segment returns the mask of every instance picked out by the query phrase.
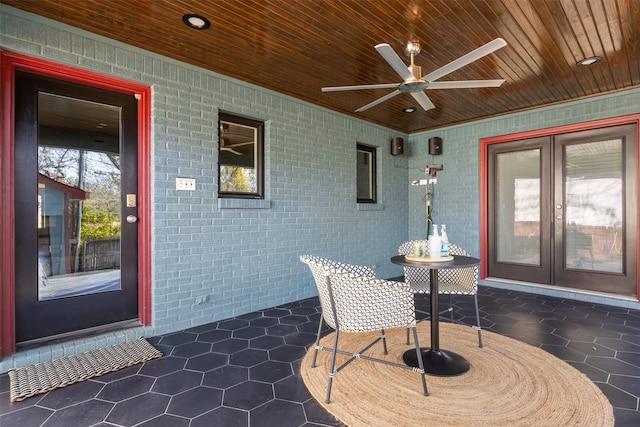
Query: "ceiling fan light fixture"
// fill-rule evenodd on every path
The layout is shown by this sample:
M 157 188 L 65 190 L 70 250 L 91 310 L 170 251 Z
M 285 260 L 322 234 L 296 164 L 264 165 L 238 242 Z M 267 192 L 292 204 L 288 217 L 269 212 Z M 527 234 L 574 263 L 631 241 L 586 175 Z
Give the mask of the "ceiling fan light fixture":
M 191 28 L 199 30 L 203 30 L 210 27 L 210 21 L 206 18 L 200 15 L 194 14 L 185 14 L 182 19 L 185 24 Z
M 417 41 L 409 41 L 404 48 L 404 52 L 406 56 L 417 55 L 421 50 L 421 46 L 419 42 Z
M 601 61 L 603 57 L 597 56 L 593 56 L 591 57 L 585 58 L 577 62 L 576 65 L 579 67 L 585 66 L 589 66 L 597 63 Z

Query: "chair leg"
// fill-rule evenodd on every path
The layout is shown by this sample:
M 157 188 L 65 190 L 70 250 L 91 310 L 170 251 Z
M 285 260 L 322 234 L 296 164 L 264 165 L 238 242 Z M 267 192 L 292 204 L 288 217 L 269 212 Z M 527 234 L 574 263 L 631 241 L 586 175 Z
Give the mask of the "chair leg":
M 330 404 L 330 396 L 332 387 L 332 383 L 333 379 L 336 374 L 336 370 L 335 369 L 337 350 L 339 334 L 339 330 L 340 329 L 336 328 L 332 353 L 332 357 L 329 375 L 327 393 L 325 402 Z
M 321 316 L 319 323 L 317 334 L 317 338 L 316 338 L 314 355 L 312 361 L 312 368 L 316 368 L 316 363 L 318 351 L 320 346 L 319 345 L 320 340 L 323 321 L 323 317 Z
M 480 321 L 479 311 L 477 293 L 474 296 L 476 312 L 477 322 L 478 337 L 479 347 L 482 348 L 483 346 L 482 340 L 482 336 L 481 332 L 482 332 Z
M 381 331 L 381 337 L 383 345 L 384 354 L 387 355 L 388 353 L 386 338 L 385 331 L 383 328 Z
M 416 327 L 414 326 L 412 327 L 416 349 L 416 353 L 423 386 L 424 395 L 427 396 L 429 395 L 425 376 L 425 372 L 423 363 L 421 350 L 419 344 L 418 336 Z
M 449 307 L 451 323 L 455 322 L 454 321 L 453 309 L 452 302 L 452 294 L 449 294 Z
M 410 345 L 410 329 L 408 326 L 406 333 L 406 344 L 409 345 Z

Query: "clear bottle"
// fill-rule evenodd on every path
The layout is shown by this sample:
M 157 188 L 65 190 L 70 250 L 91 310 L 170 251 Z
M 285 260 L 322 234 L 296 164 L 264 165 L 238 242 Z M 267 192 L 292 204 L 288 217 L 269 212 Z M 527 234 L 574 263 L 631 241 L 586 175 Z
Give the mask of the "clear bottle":
M 438 233 L 438 226 L 435 224 L 433 224 L 433 229 L 432 234 L 429 239 L 429 256 L 432 258 L 439 258 L 441 255 L 441 239 Z
M 449 242 L 446 230 L 446 225 L 442 223 L 441 228 L 441 255 L 444 257 L 449 256 Z

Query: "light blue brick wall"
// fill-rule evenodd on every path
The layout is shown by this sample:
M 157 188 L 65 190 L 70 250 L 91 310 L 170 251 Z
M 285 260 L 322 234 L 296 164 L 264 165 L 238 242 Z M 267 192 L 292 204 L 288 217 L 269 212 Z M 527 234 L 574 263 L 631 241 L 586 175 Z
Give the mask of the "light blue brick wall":
M 316 295 L 316 290 L 307 267 L 298 260 L 300 254 L 311 253 L 347 262 L 376 266 L 379 277 L 400 275 L 401 270 L 390 263 L 389 258 L 407 237 L 407 158 L 392 158 L 389 152 L 390 138 L 405 135 L 287 97 L 48 20 L 1 5 L 0 47 L 10 50 L 150 85 L 152 89 L 152 265 L 153 325 L 24 352 L 0 361 L 0 371 L 96 348 L 141 335 L 151 336 L 194 326 Z M 241 201 L 217 199 L 217 114 L 220 109 L 266 121 L 266 201 Z M 356 142 L 378 147 L 378 206 L 356 204 Z M 197 180 L 196 192 L 175 191 L 175 177 L 191 177 Z M 208 302 L 197 305 L 195 299 L 208 296 Z

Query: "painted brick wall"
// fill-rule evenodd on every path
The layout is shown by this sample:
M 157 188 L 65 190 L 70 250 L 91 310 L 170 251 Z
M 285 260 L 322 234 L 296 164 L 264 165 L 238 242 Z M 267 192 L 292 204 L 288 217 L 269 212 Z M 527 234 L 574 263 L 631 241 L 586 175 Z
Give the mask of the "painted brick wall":
M 1 4 L 2 10 L 0 47 L 10 50 L 131 80 L 152 86 L 152 138 L 153 326 L 121 332 L 20 353 L 0 362 L 0 371 L 82 351 L 143 335 L 149 336 L 182 329 L 316 295 L 309 269 L 297 259 L 301 254 L 310 253 L 348 262 L 375 266 L 379 277 L 398 276 L 402 269 L 391 264 L 389 258 L 407 237 L 407 158 L 392 158 L 389 153 L 390 138 L 404 135 L 278 94 L 7 7 Z M 238 201 L 217 198 L 217 114 L 220 109 L 266 121 L 266 201 Z M 356 201 L 356 142 L 378 147 L 378 206 L 358 205 Z M 196 192 L 175 191 L 175 177 L 191 177 L 197 180 Z M 195 304 L 198 297 L 207 297 L 207 303 Z

